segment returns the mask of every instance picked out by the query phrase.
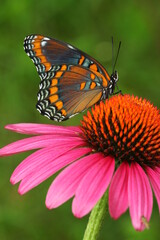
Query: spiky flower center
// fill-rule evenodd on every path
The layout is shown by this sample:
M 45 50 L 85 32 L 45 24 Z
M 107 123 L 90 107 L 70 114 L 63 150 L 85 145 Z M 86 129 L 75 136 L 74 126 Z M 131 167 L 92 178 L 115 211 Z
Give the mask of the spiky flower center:
M 118 95 L 114 96 L 105 102 L 100 102 L 100 104 L 96 105 L 94 109 L 92 107 L 91 114 L 88 110 L 87 116 L 84 116 L 82 123 L 82 129 L 86 140 L 89 145 L 92 146 L 95 151 L 102 152 L 106 155 L 111 155 L 116 159 L 120 161 L 129 161 L 127 162 L 135 161 L 142 165 L 146 164 L 150 166 L 160 165 L 160 111 L 155 107 L 148 101 L 140 99 L 137 97 L 126 95 Z

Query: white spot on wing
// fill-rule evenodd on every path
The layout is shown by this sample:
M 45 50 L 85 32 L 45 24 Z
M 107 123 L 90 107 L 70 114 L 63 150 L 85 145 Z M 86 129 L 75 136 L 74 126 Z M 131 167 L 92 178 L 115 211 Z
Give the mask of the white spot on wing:
M 67 46 L 71 49 L 76 49 L 74 47 L 69 44 Z
M 55 117 L 52 119 L 57 122 L 58 122 L 58 119 Z
M 39 92 L 37 96 L 39 102 L 40 99 L 40 95 Z
M 37 109 L 41 114 L 41 111 L 38 107 Z
M 50 118 L 50 116 L 45 113 L 44 116 L 48 118 L 49 120 Z
M 79 113 L 77 113 L 70 115 L 69 118 L 70 118 L 78 114 Z
M 44 47 L 47 43 L 48 42 L 43 40 L 41 43 L 41 46 Z
M 46 115 L 44 116 L 48 116 L 50 119 L 50 115 L 46 110 L 44 114 Z
M 41 112 L 42 108 L 40 105 L 40 104 L 37 105 L 37 111 L 39 109 Z
M 44 37 L 43 40 L 48 40 L 46 41 L 50 40 L 50 38 Z

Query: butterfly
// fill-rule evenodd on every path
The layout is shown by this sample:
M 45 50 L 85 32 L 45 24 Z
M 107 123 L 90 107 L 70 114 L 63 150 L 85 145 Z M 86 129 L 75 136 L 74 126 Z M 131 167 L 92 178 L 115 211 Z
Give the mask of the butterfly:
M 115 86 L 118 79 L 118 74 L 115 70 L 110 77 L 105 69 L 99 62 L 82 51 L 67 43 L 40 35 L 28 35 L 24 41 L 24 49 L 35 65 L 41 80 L 39 87 L 38 97 L 38 101 L 36 105 L 37 110 L 43 115 L 54 121 L 63 121 L 89 108 L 102 100 L 104 100 L 114 93 Z

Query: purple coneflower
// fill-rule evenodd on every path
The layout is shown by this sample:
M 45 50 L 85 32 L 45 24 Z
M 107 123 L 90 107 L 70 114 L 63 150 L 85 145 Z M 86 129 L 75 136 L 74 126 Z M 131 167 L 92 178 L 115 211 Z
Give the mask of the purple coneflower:
M 149 221 L 151 216 L 153 203 L 152 188 L 155 195 L 160 211 L 160 112 L 152 105 L 148 101 L 127 95 L 119 95 L 111 98 L 104 103 L 102 102 L 84 116 L 81 127 L 67 127 L 39 124 L 19 124 L 7 125 L 6 129 L 25 134 L 32 134 L 37 135 L 10 144 L 4 147 L 0 151 L 0 156 L 5 156 L 33 149 L 40 149 L 33 153 L 20 163 L 11 176 L 11 183 L 15 184 L 20 181 L 18 192 L 23 194 L 35 187 L 61 169 L 65 167 L 59 175 L 55 178 L 48 191 L 46 199 L 46 206 L 50 209 L 58 207 L 69 199 L 73 197 L 72 210 L 74 215 L 79 218 L 89 213 L 98 201 L 104 195 L 109 185 L 109 211 L 112 218 L 117 219 L 129 208 L 132 223 L 134 228 L 140 231 L 144 229 Z

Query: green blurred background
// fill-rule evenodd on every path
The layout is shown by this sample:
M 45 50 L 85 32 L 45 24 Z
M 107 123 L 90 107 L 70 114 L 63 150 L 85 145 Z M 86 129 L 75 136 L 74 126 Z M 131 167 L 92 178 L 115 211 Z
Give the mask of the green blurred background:
M 4 126 L 9 123 L 28 122 L 44 123 L 55 124 L 39 114 L 35 107 L 39 82 L 40 80 L 31 60 L 28 58 L 23 49 L 23 41 L 25 36 L 29 34 L 36 33 L 42 34 L 62 40 L 74 45 L 86 52 L 101 62 L 107 69 L 110 74 L 112 70 L 112 55 L 111 36 L 113 36 L 115 41 L 115 53 L 120 39 L 122 44 L 118 61 L 116 67 L 119 73 L 119 88 L 125 93 L 137 95 L 146 98 L 159 108 L 160 84 L 159 72 L 160 66 L 160 33 L 159 29 L 160 19 L 160 1 L 147 1 L 90 0 L 83 0 L 79 1 L 71 0 L 46 0 L 42 1 L 30 0 L 16 0 L 12 1 L 6 0 L 1 3 L 0 12 L 0 102 L 0 147 L 8 143 L 23 137 L 15 133 L 9 132 L 4 130 Z M 12 186 L 9 182 L 10 175 L 14 169 L 29 153 L 25 153 L 14 156 L 0 159 L 0 240 L 29 239 L 37 240 L 41 239 L 70 240 L 81 240 L 88 220 L 88 215 L 82 219 L 76 219 L 71 212 L 71 200 L 57 209 L 50 211 L 45 208 L 45 197 L 49 186 L 55 177 L 52 177 L 22 197 L 17 192 L 17 186 Z M 125 239 L 129 240 L 136 239 L 159 239 L 159 232 L 160 222 L 157 204 L 155 201 L 149 229 L 141 233 L 135 231 L 132 227 L 128 211 L 115 222 L 108 214 L 105 219 L 100 237 L 100 239 Z M 63 123 L 70 125 L 78 125 L 83 114 L 81 114 Z

